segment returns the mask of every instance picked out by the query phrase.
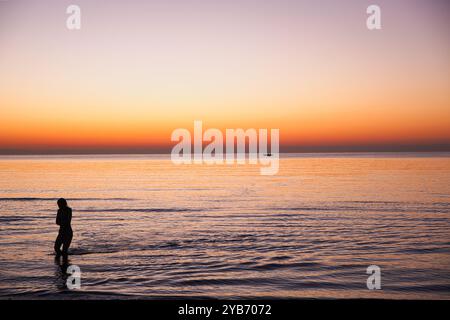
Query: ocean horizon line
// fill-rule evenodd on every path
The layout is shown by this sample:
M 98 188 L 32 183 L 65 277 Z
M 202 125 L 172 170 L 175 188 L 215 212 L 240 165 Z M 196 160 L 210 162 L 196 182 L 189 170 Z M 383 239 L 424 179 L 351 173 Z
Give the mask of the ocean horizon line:
M 334 151 L 322 152 L 316 151 L 318 152 L 279 152 L 279 158 L 304 157 L 343 157 L 347 156 L 358 157 L 369 157 L 367 156 L 381 157 L 385 156 L 392 157 L 398 156 L 399 157 L 450 157 L 450 151 Z M 103 158 L 116 157 L 124 158 L 133 157 L 148 157 L 152 158 L 156 157 L 170 159 L 171 153 L 31 153 L 29 154 L 0 154 L 0 159 L 21 158 L 35 158 L 39 157 L 46 158 L 54 158 L 77 157 L 81 158 L 92 157 L 99 157 Z M 248 156 L 249 152 L 244 154 Z

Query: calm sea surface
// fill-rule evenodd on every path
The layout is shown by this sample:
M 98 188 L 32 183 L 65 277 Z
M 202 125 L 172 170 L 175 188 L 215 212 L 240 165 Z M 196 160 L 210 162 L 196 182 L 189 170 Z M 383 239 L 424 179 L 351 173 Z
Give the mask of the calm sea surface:
M 193 296 L 197 297 L 244 298 L 266 297 L 287 298 L 427 298 L 450 299 L 450 154 L 358 154 L 309 154 L 284 156 L 281 160 L 279 175 L 261 177 L 258 165 L 211 166 L 203 165 L 173 165 L 167 156 L 56 156 L 0 157 L 0 298 L 117 298 Z M 73 210 L 74 239 L 69 263 L 81 267 L 81 289 L 73 292 L 65 288 L 64 264 L 55 263 L 52 248 L 58 229 L 55 224 L 56 200 L 65 196 Z M 368 290 L 366 269 L 370 264 L 381 267 L 382 290 Z

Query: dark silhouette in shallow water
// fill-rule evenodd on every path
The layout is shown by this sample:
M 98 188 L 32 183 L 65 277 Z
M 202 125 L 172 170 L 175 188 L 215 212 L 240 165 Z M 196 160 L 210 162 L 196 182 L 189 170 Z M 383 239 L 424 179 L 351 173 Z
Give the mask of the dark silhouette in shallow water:
M 56 219 L 56 224 L 60 226 L 59 232 L 57 237 L 55 241 L 54 249 L 56 253 L 56 257 L 60 257 L 62 255 L 64 259 L 67 259 L 68 251 L 72 240 L 73 234 L 72 227 L 71 229 L 72 210 L 67 204 L 67 200 L 60 198 L 57 202 L 59 208 Z M 62 250 L 60 249 L 62 245 Z

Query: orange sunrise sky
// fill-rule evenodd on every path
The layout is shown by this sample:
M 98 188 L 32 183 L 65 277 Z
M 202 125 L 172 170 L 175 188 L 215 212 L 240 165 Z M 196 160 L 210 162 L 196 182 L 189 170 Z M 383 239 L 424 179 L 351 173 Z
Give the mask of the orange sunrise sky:
M 174 143 L 170 141 L 171 132 L 178 127 L 192 130 L 193 120 L 202 120 L 205 128 L 279 128 L 281 151 L 358 149 L 371 150 L 401 150 L 406 146 L 450 151 L 450 13 L 448 1 L 405 0 L 393 1 L 292 1 L 218 0 L 104 1 L 37 1 L 24 1 L 0 1 L 0 153 L 94 152 L 167 152 Z M 374 2 L 382 9 L 382 29 L 370 31 L 366 26 L 366 7 Z M 67 30 L 65 9 L 72 3 L 79 5 L 82 13 L 81 30 Z

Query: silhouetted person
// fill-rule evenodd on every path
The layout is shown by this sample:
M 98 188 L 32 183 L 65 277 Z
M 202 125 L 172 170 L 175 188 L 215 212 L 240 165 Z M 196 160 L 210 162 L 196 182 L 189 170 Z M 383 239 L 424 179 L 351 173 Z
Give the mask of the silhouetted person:
M 54 248 L 56 253 L 56 257 L 60 257 L 62 254 L 64 258 L 67 258 L 69 248 L 72 240 L 73 234 L 72 227 L 71 229 L 72 210 L 67 204 L 67 200 L 60 198 L 57 202 L 59 208 L 56 219 L 56 224 L 60 226 L 59 232 L 55 242 Z M 62 250 L 60 249 L 62 245 Z

